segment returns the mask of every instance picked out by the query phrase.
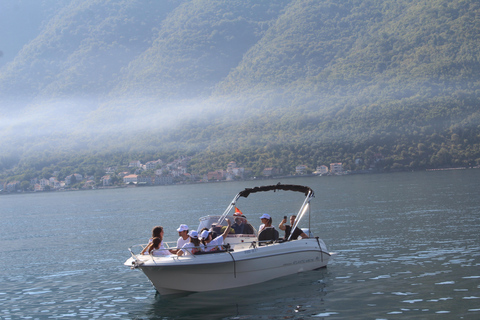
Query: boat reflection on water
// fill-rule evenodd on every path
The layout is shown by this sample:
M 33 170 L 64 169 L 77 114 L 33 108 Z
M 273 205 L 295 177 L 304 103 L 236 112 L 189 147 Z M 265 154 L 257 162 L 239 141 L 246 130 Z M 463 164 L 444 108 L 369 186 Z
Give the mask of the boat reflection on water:
M 275 279 L 259 284 L 232 289 L 205 292 L 189 293 L 174 295 L 156 295 L 150 309 L 141 314 L 131 315 L 138 319 L 253 319 L 289 319 L 301 317 L 321 316 L 325 311 L 322 301 L 329 292 L 328 287 L 332 277 L 327 267 L 309 272 L 298 273 Z

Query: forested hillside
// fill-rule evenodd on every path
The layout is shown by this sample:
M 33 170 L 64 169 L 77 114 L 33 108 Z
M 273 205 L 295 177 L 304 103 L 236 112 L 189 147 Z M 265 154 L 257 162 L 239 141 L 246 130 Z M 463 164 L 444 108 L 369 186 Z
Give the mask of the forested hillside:
M 311 167 L 341 161 L 347 169 L 408 170 L 431 168 L 480 165 L 480 4 L 477 0 L 431 1 L 389 0 L 317 0 L 227 1 L 213 0 L 139 1 L 70 0 L 57 9 L 42 11 L 44 19 L 35 38 L 26 42 L 16 56 L 0 69 L 0 168 L 5 178 L 14 179 L 28 171 L 30 176 L 40 171 L 67 167 L 79 171 L 94 167 L 104 167 L 139 159 L 143 161 L 186 155 L 192 156 L 191 171 L 198 174 L 223 167 L 232 160 L 258 174 L 266 167 L 277 167 L 289 174 L 299 163 Z

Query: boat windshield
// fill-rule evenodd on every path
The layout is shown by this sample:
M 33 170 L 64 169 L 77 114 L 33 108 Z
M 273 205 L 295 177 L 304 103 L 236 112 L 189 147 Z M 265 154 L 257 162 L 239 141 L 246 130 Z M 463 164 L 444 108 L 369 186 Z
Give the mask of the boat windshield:
M 217 223 L 221 217 L 220 215 L 215 215 L 211 216 L 207 216 L 200 218 L 200 223 L 197 231 L 200 233 L 205 228 L 216 233 L 218 235 L 222 233 L 228 224 L 225 219 L 221 223 Z M 242 216 L 226 216 L 232 222 L 230 234 L 255 234 L 255 230 L 252 225 L 248 222 L 246 218 Z

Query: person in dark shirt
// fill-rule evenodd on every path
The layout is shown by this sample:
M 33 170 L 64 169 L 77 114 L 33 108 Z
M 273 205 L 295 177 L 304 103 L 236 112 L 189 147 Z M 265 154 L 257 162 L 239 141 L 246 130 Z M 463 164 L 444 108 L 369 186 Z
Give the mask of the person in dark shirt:
M 290 235 L 292 227 L 295 223 L 296 216 L 292 215 L 291 217 L 290 215 L 290 225 L 286 225 L 287 221 L 286 217 L 284 217 L 284 218 L 279 225 L 279 229 L 285 231 L 285 235 L 284 240 L 287 240 Z M 290 240 L 297 240 L 300 235 L 303 239 L 308 238 L 308 235 L 303 232 L 300 228 L 296 227 L 294 231 Z
M 243 219 L 239 217 L 235 217 L 234 223 L 231 227 L 235 230 L 235 234 L 243 234 L 244 229 L 245 225 L 243 223 Z
M 236 216 L 235 218 L 235 222 L 231 227 L 235 230 L 235 234 L 254 234 L 252 226 L 248 223 L 245 217 L 246 216 Z

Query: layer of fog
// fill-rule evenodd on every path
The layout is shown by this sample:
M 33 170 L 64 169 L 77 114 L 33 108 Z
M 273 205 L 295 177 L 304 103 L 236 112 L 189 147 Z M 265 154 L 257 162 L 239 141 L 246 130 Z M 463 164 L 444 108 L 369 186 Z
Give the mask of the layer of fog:
M 376 103 L 382 89 L 361 92 L 350 89 L 349 94 L 325 93 L 313 91 L 300 91 L 276 88 L 259 92 L 258 90 L 235 96 L 221 96 L 170 101 L 163 101 L 156 97 L 126 96 L 104 100 L 94 97 L 52 99 L 37 99 L 33 102 L 18 100 L 9 105 L 0 105 L 0 130 L 2 137 L 0 141 L 0 149 L 5 153 L 17 152 L 31 154 L 37 152 L 76 152 L 80 150 L 91 152 L 106 148 L 119 151 L 128 151 L 135 147 L 159 150 L 163 148 L 196 148 L 200 151 L 212 145 L 222 146 L 222 140 L 226 140 L 225 147 L 233 147 L 228 144 L 245 138 L 248 143 L 265 143 L 280 144 L 291 141 L 294 134 L 306 134 L 299 126 L 297 132 L 290 132 L 281 128 L 282 124 L 291 128 L 306 124 L 319 130 L 318 132 L 310 132 L 305 138 L 296 136 L 295 139 L 318 139 L 322 135 L 322 142 L 347 141 L 353 133 L 368 136 L 370 132 L 346 132 L 344 127 L 335 128 L 335 123 L 328 130 L 320 129 L 323 121 L 337 122 L 341 117 L 348 117 L 353 110 L 358 110 L 357 116 L 365 117 L 381 110 L 383 105 Z M 473 114 L 466 118 L 467 125 L 480 124 L 479 114 Z M 402 89 L 399 88 L 395 99 L 399 104 L 413 98 L 405 94 L 402 101 Z M 352 123 L 349 130 L 365 130 L 364 126 L 358 123 Z M 381 134 L 389 132 L 395 134 L 390 127 L 385 127 Z M 415 131 L 403 124 L 404 132 Z M 425 125 L 425 119 L 417 119 L 420 125 Z M 462 126 L 462 119 L 457 119 L 457 125 Z M 386 123 L 391 123 L 390 119 L 385 119 Z M 365 110 L 372 106 L 372 111 Z

